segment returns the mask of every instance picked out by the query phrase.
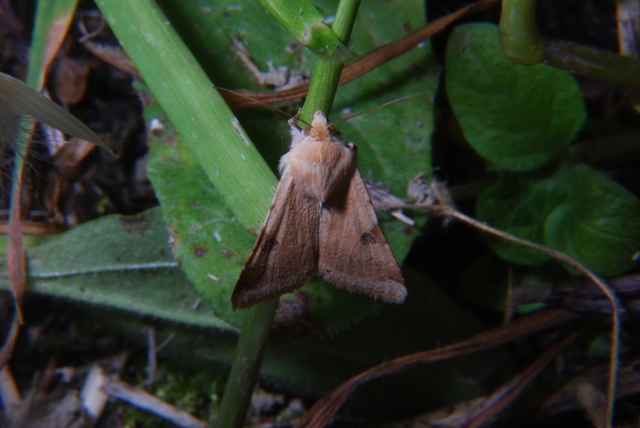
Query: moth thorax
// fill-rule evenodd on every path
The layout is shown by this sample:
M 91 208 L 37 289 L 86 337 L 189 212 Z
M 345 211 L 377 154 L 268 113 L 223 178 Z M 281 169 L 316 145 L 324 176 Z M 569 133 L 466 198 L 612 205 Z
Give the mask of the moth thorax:
M 332 137 L 328 128 L 327 127 L 325 122 L 324 126 L 313 126 L 309 131 L 309 137 L 314 139 L 320 141 L 330 140 Z M 314 124 L 316 122 L 314 119 Z
M 355 169 L 355 152 L 346 146 L 340 141 L 334 141 L 330 140 L 318 141 L 310 136 L 294 147 L 283 157 L 282 161 L 286 168 L 296 179 L 296 188 L 306 196 L 317 200 L 323 203 L 332 192 L 350 177 Z

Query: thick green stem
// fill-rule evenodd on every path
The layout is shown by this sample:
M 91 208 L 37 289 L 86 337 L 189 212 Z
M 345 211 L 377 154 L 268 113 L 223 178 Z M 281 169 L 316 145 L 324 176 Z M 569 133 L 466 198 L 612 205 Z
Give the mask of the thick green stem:
M 327 59 L 319 58 L 314 70 L 309 89 L 308 95 L 302 110 L 301 117 L 304 121 L 311 122 L 314 112 L 321 110 L 328 116 L 331 110 L 338 86 L 343 64 L 333 62 Z M 342 43 L 347 44 L 351 34 L 355 20 L 356 15 L 360 4 L 360 0 L 344 0 L 340 2 L 333 27 L 333 31 Z
M 313 2 L 309 0 L 298 0 L 294 3 L 289 0 L 257 0 L 261 5 L 275 18 L 302 44 L 308 48 L 319 57 L 338 63 L 343 63 L 354 59 L 354 55 L 346 48 L 341 38 L 329 28 Z
M 532 65 L 540 62 L 543 58 L 543 46 L 541 37 L 536 27 L 535 12 L 536 0 L 503 0 L 502 11 L 499 26 L 499 40 L 501 48 L 505 56 L 512 61 L 518 64 L 525 65 Z
M 535 19 L 535 0 L 503 0 L 502 11 L 499 26 L 499 41 L 504 55 L 513 62 L 523 65 L 532 65 L 542 61 L 550 65 L 581 76 L 607 82 L 638 91 L 640 87 L 640 59 L 632 57 L 623 56 L 613 52 L 572 42 L 545 38 L 540 35 L 537 29 Z
M 224 393 L 216 426 L 219 428 L 236 427 L 244 426 L 246 415 L 258 376 L 262 360 L 267 344 L 271 324 L 277 308 L 278 300 L 276 299 L 259 304 L 252 310 L 253 314 L 246 319 L 237 345 L 235 359 Z
M 336 92 L 329 92 L 324 88 L 331 87 L 337 87 L 342 69 L 343 65 L 320 59 L 319 59 L 314 69 L 312 78 L 308 94 L 300 116 L 302 120 L 311 123 L 314 113 L 320 109 L 328 116 L 331 110 Z
M 202 167 L 243 225 L 253 227 L 261 223 L 270 205 L 275 177 L 253 145 L 248 143 L 232 113 L 214 89 L 207 77 L 155 2 L 148 0 L 129 2 L 125 0 L 98 0 L 98 6 L 169 118 L 178 130 L 180 136 L 195 155 Z M 221 407 L 219 426 L 229 427 L 242 426 L 254 387 L 277 302 L 273 301 L 258 305 L 247 318 L 240 336 L 236 362 L 231 373 Z M 337 79 L 326 75 L 320 65 L 314 79 L 324 83 L 318 91 L 319 99 L 332 100 L 337 86 Z M 353 24 L 338 15 L 335 22 L 343 22 L 342 27 L 349 30 Z M 358 2 L 349 1 L 345 11 L 353 11 Z M 342 34 L 337 38 L 346 42 L 348 34 Z

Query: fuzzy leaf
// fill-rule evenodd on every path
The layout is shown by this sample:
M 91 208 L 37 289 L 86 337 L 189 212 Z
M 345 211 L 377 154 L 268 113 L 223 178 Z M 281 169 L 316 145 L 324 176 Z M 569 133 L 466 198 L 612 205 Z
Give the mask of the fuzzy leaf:
M 190 324 L 226 329 L 234 329 L 218 317 L 207 302 L 196 303 L 200 298 L 198 293 L 183 274 L 172 256 L 166 228 L 160 209 L 155 208 L 137 216 L 130 217 L 111 215 L 84 224 L 27 251 L 28 263 L 28 291 L 50 295 L 133 312 L 140 316 L 150 316 Z M 0 287 L 8 289 L 9 283 L 5 272 L 0 278 Z

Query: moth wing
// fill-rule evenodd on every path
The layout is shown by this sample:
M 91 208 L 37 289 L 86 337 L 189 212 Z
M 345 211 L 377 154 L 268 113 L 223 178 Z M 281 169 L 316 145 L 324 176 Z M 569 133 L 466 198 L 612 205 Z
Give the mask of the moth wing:
M 397 303 L 403 302 L 406 296 L 406 290 L 401 272 L 394 256 L 379 226 L 375 212 L 365 184 L 358 170 L 355 168 L 354 175 L 342 191 L 336 191 L 325 203 L 321 212 L 319 239 L 319 272 L 325 279 L 346 290 L 364 293 L 388 302 Z
M 272 204 L 261 232 L 249 258 L 236 284 L 231 300 L 234 309 L 249 307 L 261 301 L 268 300 L 301 287 L 311 275 L 317 272 L 318 260 L 318 239 L 320 212 L 319 202 L 307 197 L 299 190 L 291 174 L 285 170 L 276 190 Z

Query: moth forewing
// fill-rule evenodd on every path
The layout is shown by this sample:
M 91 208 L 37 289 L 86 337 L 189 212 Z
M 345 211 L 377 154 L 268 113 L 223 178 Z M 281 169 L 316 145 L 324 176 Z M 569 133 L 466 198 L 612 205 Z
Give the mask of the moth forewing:
M 261 301 L 268 300 L 301 287 L 317 271 L 318 255 L 318 235 L 307 231 L 319 229 L 320 209 L 316 201 L 305 196 L 297 186 L 295 179 L 289 171 L 285 170 L 276 190 L 272 204 L 260 234 L 238 280 L 231 299 L 233 308 L 247 308 Z
M 234 290 L 232 301 L 234 309 L 249 307 L 256 303 L 273 298 L 301 287 L 312 274 L 319 273 L 328 281 L 343 289 L 364 293 L 388 302 L 401 303 L 407 295 L 403 279 L 398 265 L 379 226 L 366 186 L 356 166 L 357 160 L 355 145 L 344 143 L 339 133 L 329 129 L 324 113 L 317 111 L 310 127 L 305 133 L 291 121 L 291 149 L 281 158 L 280 169 L 282 176 L 264 226 Z
M 377 220 L 376 214 L 364 182 L 357 168 L 346 186 L 326 201 L 321 212 L 319 237 L 319 273 L 328 281 L 343 289 L 364 293 L 388 302 L 402 303 L 407 295 L 401 272 Z

